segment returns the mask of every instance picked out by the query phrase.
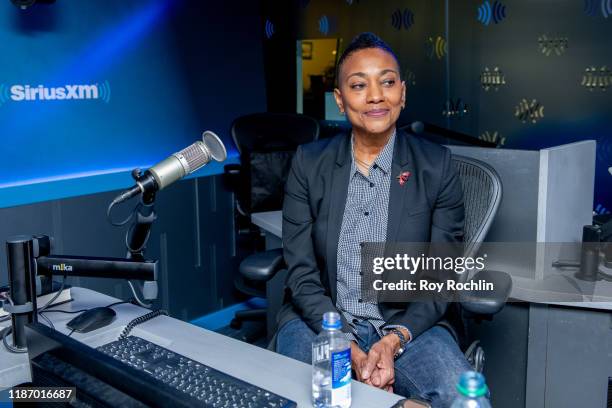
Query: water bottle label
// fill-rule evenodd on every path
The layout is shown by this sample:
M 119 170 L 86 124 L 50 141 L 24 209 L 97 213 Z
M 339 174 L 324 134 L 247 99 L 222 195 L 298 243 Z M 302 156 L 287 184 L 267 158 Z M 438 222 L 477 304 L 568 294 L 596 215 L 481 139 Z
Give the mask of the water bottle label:
M 343 351 L 331 353 L 332 383 L 332 392 L 331 399 L 332 405 L 339 405 L 351 399 L 351 361 L 350 348 Z
M 328 361 L 329 359 L 329 343 L 324 343 L 317 345 L 313 346 L 313 362 L 314 364 L 318 363 L 322 361 Z

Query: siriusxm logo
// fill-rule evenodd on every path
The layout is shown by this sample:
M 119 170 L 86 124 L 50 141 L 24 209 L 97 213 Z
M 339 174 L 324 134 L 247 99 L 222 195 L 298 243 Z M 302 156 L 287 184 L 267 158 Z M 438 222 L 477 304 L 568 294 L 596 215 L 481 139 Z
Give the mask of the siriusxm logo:
M 70 265 L 69 265 L 62 263 L 63 264 L 55 265 L 57 264 L 52 265 L 52 270 L 55 271 L 65 271 L 69 272 L 73 271 L 73 267 Z
M 0 105 L 10 101 L 16 102 L 37 101 L 72 100 L 100 100 L 107 103 L 109 102 L 111 93 L 108 80 L 101 84 L 79 84 L 50 87 L 42 85 L 35 86 L 24 84 L 18 84 L 7 86 L 0 83 Z

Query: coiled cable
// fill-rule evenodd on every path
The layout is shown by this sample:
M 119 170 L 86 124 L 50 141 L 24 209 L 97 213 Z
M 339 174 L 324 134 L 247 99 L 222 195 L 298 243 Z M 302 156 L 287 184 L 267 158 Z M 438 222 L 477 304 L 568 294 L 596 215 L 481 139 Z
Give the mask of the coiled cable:
M 121 340 L 127 337 L 134 327 L 158 316 L 163 315 L 168 316 L 168 312 L 164 310 L 156 310 L 158 311 L 153 311 L 141 316 L 136 318 L 129 322 L 125 328 L 120 335 L 118 339 Z

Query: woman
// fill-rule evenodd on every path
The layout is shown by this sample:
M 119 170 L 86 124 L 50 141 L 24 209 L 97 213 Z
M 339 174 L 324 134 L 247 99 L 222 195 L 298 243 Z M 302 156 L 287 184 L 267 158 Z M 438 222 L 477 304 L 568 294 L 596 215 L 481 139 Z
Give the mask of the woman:
M 444 325 L 455 306 L 436 301 L 402 304 L 378 304 L 361 299 L 360 245 L 364 242 L 458 242 L 462 241 L 464 212 L 460 182 L 451 164 L 450 153 L 447 149 L 396 129 L 396 123 L 406 100 L 406 87 L 400 76 L 398 61 L 390 47 L 372 33 L 363 33 L 354 39 L 338 61 L 338 87 L 335 91 L 336 104 L 352 125 L 352 133 L 300 147 L 296 153 L 288 179 L 283 210 L 283 235 L 284 255 L 288 270 L 286 301 L 280 313 L 277 351 L 310 364 L 312 340 L 321 329 L 323 312 L 338 310 L 343 318 L 343 330 L 351 341 L 352 367 L 359 381 L 407 396 L 425 398 L 435 407 L 449 406 L 455 394 L 454 388 L 460 373 L 470 368 L 454 339 Z

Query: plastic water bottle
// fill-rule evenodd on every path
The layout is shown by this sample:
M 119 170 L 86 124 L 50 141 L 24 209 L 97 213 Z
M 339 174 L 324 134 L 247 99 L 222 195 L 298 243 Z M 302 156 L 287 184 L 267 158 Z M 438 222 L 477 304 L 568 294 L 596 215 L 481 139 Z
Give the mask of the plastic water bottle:
M 462 374 L 457 385 L 457 390 L 460 394 L 454 401 L 450 408 L 491 408 L 491 405 L 486 396 L 487 396 L 488 391 L 484 376 L 477 372 L 469 371 Z
M 348 408 L 351 404 L 351 351 L 349 342 L 341 331 L 342 322 L 339 314 L 335 312 L 328 312 L 323 315 L 323 329 L 313 342 L 312 365 L 312 398 L 313 406 L 319 408 Z

